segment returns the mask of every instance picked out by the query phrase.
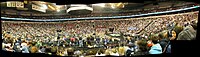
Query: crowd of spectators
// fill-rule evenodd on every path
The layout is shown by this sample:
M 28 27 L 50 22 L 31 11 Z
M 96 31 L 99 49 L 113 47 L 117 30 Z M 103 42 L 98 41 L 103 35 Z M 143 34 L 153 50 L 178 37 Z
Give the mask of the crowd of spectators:
M 172 15 L 173 16 L 158 17 L 158 18 L 154 20 L 154 24 L 153 24 L 149 26 L 145 29 L 148 33 L 154 33 L 152 32 L 157 33 L 163 30 L 164 30 L 165 27 L 171 23 L 177 23 L 177 22 L 181 24 L 179 25 L 183 26 L 184 23 L 187 19 L 190 23 L 195 20 L 196 22 L 197 18 L 198 17 L 194 17 L 199 15 L 195 14 L 184 14 L 182 15 L 174 15 L 176 16 Z M 152 28 L 153 27 L 155 28 Z
M 77 21 L 55 22 L 32 22 L 6 21 L 2 21 L 2 38 L 3 40 L 2 45 L 2 50 L 11 51 L 11 52 L 34 53 L 43 53 L 64 56 L 89 56 L 87 55 L 94 56 L 110 56 L 108 55 L 115 56 L 132 56 L 150 54 L 155 54 L 170 53 L 170 48 L 171 50 L 170 44 L 168 44 L 169 40 L 188 40 L 195 39 L 196 35 L 195 36 L 196 30 L 196 24 L 198 20 L 198 13 L 200 12 L 187 12 L 189 13 L 184 13 L 168 15 L 156 16 L 145 17 L 135 18 L 117 19 L 111 20 L 95 20 Z M 108 33 L 115 34 L 122 34 L 121 37 L 113 37 L 106 34 L 110 34 Z M 110 28 L 114 28 L 113 30 Z M 138 35 L 138 37 L 135 36 Z M 188 38 L 183 38 L 186 37 Z

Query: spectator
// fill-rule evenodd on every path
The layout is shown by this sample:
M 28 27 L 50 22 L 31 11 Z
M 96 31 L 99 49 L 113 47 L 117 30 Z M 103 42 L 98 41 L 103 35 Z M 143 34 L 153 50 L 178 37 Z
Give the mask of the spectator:
M 21 52 L 20 45 L 19 43 L 15 43 L 14 48 L 12 48 L 16 51 L 14 52 Z
M 135 42 L 136 46 L 134 53 L 134 56 L 143 55 L 147 55 L 148 53 L 147 41 L 143 40 L 139 40 Z M 137 47 L 138 47 L 138 48 L 137 49 Z
M 183 30 L 183 26 L 182 26 L 179 24 L 175 26 L 174 31 L 175 31 L 177 35 L 176 38 L 177 38 L 179 33 Z
M 30 46 L 30 51 L 31 53 L 35 53 L 38 52 L 38 48 L 36 46 L 32 46 L 31 48 Z
M 51 52 L 54 56 L 56 54 L 57 50 L 58 47 L 54 46 L 52 46 L 51 48 Z
M 119 54 L 116 48 L 113 48 L 111 54 L 109 55 L 114 56 L 119 56 Z
M 106 56 L 104 53 L 103 49 L 99 49 L 96 54 L 95 56 Z
M 178 35 L 177 41 L 178 40 L 194 40 L 196 37 L 196 32 L 192 26 L 188 24 L 185 24 L 185 26 L 183 30 L 184 31 L 181 31 Z
M 46 46 L 44 46 L 40 47 L 40 49 L 38 51 L 38 53 L 45 53 L 46 50 Z
M 197 24 L 194 20 L 191 25 L 196 32 L 197 30 Z
M 119 50 L 119 55 L 122 56 L 126 55 L 125 54 L 125 48 L 122 46 L 124 45 L 120 46 L 118 52 Z
M 163 34 L 159 34 L 160 42 L 159 42 L 161 46 L 163 51 L 164 51 L 164 49 L 167 45 L 169 41 L 169 39 L 165 38 Z
M 149 54 L 162 54 L 162 48 L 159 43 L 159 37 L 157 36 L 153 36 L 150 41 L 151 41 L 151 42 L 153 45 L 149 51 Z
M 75 55 L 80 56 L 81 56 L 82 52 L 78 50 L 74 52 Z

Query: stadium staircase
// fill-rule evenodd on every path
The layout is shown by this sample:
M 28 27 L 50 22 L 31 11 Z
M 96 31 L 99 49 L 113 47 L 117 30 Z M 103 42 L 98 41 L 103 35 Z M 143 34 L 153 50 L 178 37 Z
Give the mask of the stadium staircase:
M 144 29 L 151 25 L 155 23 L 155 21 L 152 21 L 149 23 L 143 28 L 138 32 L 135 34 L 139 34 L 144 31 Z

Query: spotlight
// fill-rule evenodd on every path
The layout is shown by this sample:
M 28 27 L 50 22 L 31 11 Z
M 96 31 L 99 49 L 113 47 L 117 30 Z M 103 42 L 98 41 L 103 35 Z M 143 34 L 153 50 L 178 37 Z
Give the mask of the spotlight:
M 101 3 L 97 4 L 92 4 L 95 6 L 105 7 L 106 4 L 104 3 Z
M 60 12 L 59 8 L 58 10 L 55 11 Z

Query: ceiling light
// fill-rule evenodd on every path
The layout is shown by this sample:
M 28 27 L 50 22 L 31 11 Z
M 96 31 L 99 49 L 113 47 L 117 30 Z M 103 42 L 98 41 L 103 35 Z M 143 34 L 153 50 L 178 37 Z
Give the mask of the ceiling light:
M 119 6 L 123 3 L 118 3 L 117 6 Z
M 111 7 L 111 8 L 115 9 L 116 8 L 113 4 Z
M 58 10 L 55 11 L 60 12 L 59 8 Z
M 56 10 L 53 6 L 49 5 L 47 6 L 54 10 Z
M 29 2 L 25 0 L 24 3 L 27 4 Z
M 98 4 L 94 4 L 92 5 L 103 7 L 105 7 L 106 4 L 104 3 L 100 3 Z
M 83 7 L 88 6 L 84 4 L 72 4 L 69 6 L 74 7 L 78 7 L 82 6 Z
M 47 9 L 48 8 L 47 5 L 43 5 L 45 4 L 41 5 L 42 7 L 40 8 L 44 9 Z
M 46 2 L 40 1 L 41 4 L 46 4 Z
M 98 6 L 105 7 L 105 3 L 101 4 Z
M 63 6 L 61 5 L 56 5 L 57 8 L 61 8 Z

